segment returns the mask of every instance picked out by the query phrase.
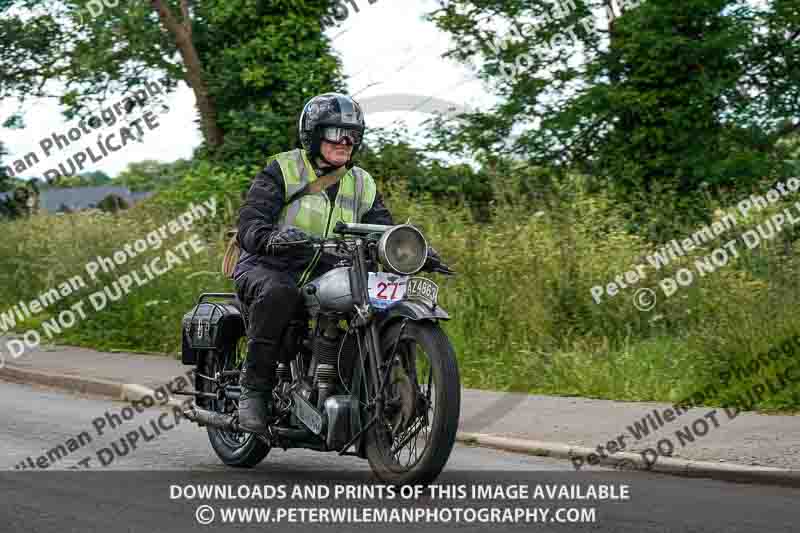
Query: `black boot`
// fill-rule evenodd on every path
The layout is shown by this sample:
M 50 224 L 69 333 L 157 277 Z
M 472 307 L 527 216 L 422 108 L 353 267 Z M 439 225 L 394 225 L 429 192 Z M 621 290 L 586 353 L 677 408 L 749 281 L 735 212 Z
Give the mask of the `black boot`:
M 275 385 L 276 369 L 276 343 L 262 340 L 257 341 L 251 340 L 248 343 L 248 352 L 240 375 L 241 395 L 239 401 L 239 426 L 244 430 L 257 433 L 264 433 L 273 419 L 273 410 L 272 391 Z

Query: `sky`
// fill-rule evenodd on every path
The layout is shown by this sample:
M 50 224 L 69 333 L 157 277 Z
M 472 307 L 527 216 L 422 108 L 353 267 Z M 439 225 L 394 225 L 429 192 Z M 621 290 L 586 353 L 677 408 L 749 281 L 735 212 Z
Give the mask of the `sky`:
M 434 10 L 440 2 L 433 0 L 382 0 L 352 0 L 359 9 L 356 13 L 349 1 L 343 3 L 349 7 L 348 17 L 338 26 L 326 29 L 326 34 L 333 38 L 333 49 L 341 58 L 348 81 L 348 91 L 365 106 L 367 126 L 397 128 L 404 122 L 413 136 L 421 134 L 421 123 L 430 116 L 425 110 L 484 108 L 495 101 L 469 68 L 440 56 L 451 46 L 448 35 L 438 30 L 433 23 L 422 20 L 423 14 Z M 195 122 L 196 114 L 193 93 L 183 82 L 179 89 L 165 100 L 169 110 L 157 116 L 158 126 L 151 131 L 145 129 L 140 142 L 131 142 L 94 163 L 87 161 L 83 171 L 101 170 L 114 177 L 131 162 L 152 159 L 167 162 L 190 157 L 203 138 Z M 54 98 L 27 101 L 22 108 L 26 127 L 20 130 L 0 128 L 0 137 L 10 154 L 2 159 L 6 165 L 32 152 L 39 156 L 39 163 L 30 165 L 22 176 L 40 176 L 86 146 L 95 146 L 94 152 L 99 153 L 95 136 L 84 136 L 69 147 L 45 157 L 40 141 L 55 134 L 64 134 L 77 125 L 77 121 L 65 121 Z M 20 108 L 17 101 L 9 99 L 0 102 L 0 124 Z M 97 130 L 107 135 L 119 129 L 118 125 Z M 123 98 L 119 95 L 108 100 L 113 103 Z

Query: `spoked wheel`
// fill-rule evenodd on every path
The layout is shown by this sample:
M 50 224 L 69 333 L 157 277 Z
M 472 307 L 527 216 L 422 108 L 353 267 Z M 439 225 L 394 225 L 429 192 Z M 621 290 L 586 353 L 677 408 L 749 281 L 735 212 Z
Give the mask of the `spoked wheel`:
M 460 382 L 455 353 L 447 337 L 436 324 L 427 322 L 407 322 L 404 330 L 401 322 L 394 325 L 383 334 L 381 341 L 384 361 L 388 361 L 394 350 L 394 362 L 385 392 L 386 404 L 383 417 L 374 424 L 367 434 L 366 451 L 371 468 L 377 477 L 383 481 L 399 484 L 429 483 L 437 477 L 446 464 L 454 445 L 460 411 Z M 370 384 L 370 396 L 374 395 L 374 387 Z M 402 331 L 395 351 L 394 344 Z
M 250 468 L 261 462 L 270 451 L 270 447 L 253 433 L 227 431 L 217 428 L 207 427 L 208 436 L 212 447 L 220 459 L 227 465 L 237 467 Z M 243 349 L 243 342 L 247 339 L 241 338 L 236 346 L 224 352 L 216 352 L 212 353 L 206 363 L 206 375 L 212 377 L 223 370 L 239 370 L 241 366 L 240 355 Z M 224 400 L 212 399 L 209 403 L 209 410 L 226 414 L 234 414 L 238 408 L 238 402 L 228 399 Z M 215 385 L 204 379 L 204 391 L 216 393 Z M 238 376 L 226 379 L 228 384 L 238 385 Z

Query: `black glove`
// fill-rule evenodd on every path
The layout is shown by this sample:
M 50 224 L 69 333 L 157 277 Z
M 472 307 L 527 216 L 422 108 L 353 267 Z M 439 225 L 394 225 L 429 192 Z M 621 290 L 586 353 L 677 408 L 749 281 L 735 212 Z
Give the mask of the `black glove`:
M 429 246 L 428 255 L 426 262 L 423 267 L 423 270 L 431 272 L 436 272 L 448 275 L 454 275 L 456 271 L 454 271 L 442 261 L 438 253 L 434 248 Z
M 273 231 L 265 246 L 265 251 L 266 255 L 277 255 L 291 247 L 296 247 L 308 248 L 312 242 L 317 241 L 311 236 L 298 228 L 290 227 L 283 230 Z M 290 244 L 298 241 L 309 241 L 303 244 Z

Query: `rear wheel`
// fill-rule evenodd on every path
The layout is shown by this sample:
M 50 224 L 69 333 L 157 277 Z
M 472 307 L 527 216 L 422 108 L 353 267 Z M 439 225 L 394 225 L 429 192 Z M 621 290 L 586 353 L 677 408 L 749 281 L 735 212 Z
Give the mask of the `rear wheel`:
M 460 383 L 456 357 L 450 341 L 438 325 L 432 322 L 408 322 L 405 327 L 399 322 L 388 328 L 381 337 L 381 347 L 384 361 L 388 361 L 394 349 L 394 360 L 385 394 L 386 402 L 382 419 L 375 422 L 367 434 L 366 447 L 367 457 L 374 474 L 383 481 L 398 484 L 428 483 L 434 480 L 444 468 L 454 445 L 460 412 Z M 370 397 L 376 390 L 370 382 Z
M 258 464 L 266 457 L 270 450 L 269 445 L 254 434 L 245 432 L 232 432 L 207 426 L 208 437 L 212 447 L 224 464 L 235 467 L 250 468 Z M 226 370 L 240 370 L 247 338 L 242 337 L 236 344 L 222 352 L 210 352 L 204 366 L 206 371 L 201 373 L 213 378 L 217 373 Z M 238 408 L 238 401 L 228 400 L 210 399 L 207 405 L 209 410 L 226 414 L 234 414 Z M 202 391 L 216 393 L 216 385 L 208 380 L 201 380 L 204 384 Z M 239 375 L 226 379 L 226 383 L 233 385 L 239 385 Z

